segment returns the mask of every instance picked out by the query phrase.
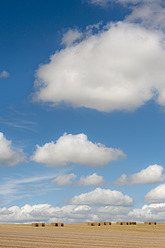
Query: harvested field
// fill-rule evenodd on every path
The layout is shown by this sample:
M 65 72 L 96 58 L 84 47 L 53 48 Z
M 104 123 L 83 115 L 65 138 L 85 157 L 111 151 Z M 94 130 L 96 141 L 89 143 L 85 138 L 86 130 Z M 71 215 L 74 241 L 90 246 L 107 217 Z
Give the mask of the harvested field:
M 83 248 L 81 247 L 106 248 L 110 247 L 115 248 L 152 248 L 164 248 L 165 240 L 165 224 L 149 225 L 142 224 L 132 225 L 117 225 L 112 223 L 112 225 L 96 226 L 89 226 L 86 224 L 67 224 L 62 228 L 54 228 L 50 225 L 46 225 L 45 227 L 39 227 L 35 228 L 31 225 L 0 225 L 0 247 L 21 248 L 33 248 L 37 247 L 56 248 Z

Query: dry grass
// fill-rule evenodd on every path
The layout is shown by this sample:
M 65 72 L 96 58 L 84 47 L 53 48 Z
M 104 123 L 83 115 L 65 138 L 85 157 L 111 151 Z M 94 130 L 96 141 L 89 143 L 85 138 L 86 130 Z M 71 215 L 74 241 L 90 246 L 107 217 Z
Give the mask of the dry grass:
M 0 247 L 7 248 L 33 248 L 37 247 L 52 248 L 83 248 L 81 247 L 90 248 L 134 248 L 165 248 L 165 224 L 149 225 L 142 224 L 132 225 L 117 225 L 112 223 L 111 225 L 97 226 L 89 226 L 86 224 L 67 224 L 62 228 L 54 228 L 50 225 L 46 225 L 45 228 L 41 227 L 35 228 L 30 225 L 0 225 Z

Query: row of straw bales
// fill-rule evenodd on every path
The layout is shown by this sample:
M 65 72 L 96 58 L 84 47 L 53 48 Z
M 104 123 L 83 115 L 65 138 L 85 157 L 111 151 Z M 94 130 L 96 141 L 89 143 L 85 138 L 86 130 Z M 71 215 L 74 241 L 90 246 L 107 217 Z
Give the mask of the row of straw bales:
M 117 225 L 136 225 L 136 222 L 116 222 Z
M 111 225 L 111 222 L 91 222 L 87 224 L 90 226 L 100 226 Z
M 58 227 L 63 227 L 64 225 L 64 223 L 52 223 L 49 225 L 53 226 Z
M 32 226 L 37 227 L 45 227 L 45 223 L 32 223 Z
M 35 227 L 45 227 L 45 223 L 32 223 L 32 226 Z M 51 223 L 50 226 L 61 227 L 65 226 L 64 225 L 64 223 Z
M 145 225 L 156 225 L 156 222 L 144 222 Z

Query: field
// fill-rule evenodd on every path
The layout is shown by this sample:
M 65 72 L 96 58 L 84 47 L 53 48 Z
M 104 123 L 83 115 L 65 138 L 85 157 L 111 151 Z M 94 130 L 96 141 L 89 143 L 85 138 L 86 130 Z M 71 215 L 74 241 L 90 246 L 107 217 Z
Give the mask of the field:
M 110 226 L 103 226 L 97 227 L 87 226 L 87 224 L 68 224 L 63 227 L 51 227 L 47 225 L 44 227 L 33 227 L 29 225 L 0 225 L 0 247 L 20 248 L 28 248 L 43 247 L 47 248 L 51 247 L 66 248 L 73 248 L 75 247 L 80 248 L 84 247 L 103 248 L 113 247 L 120 248 L 153 248 L 151 247 L 160 248 L 165 248 L 165 224 L 158 224 L 155 226 L 150 226 L 142 224 L 138 224 L 135 226 L 120 226 L 113 224 Z

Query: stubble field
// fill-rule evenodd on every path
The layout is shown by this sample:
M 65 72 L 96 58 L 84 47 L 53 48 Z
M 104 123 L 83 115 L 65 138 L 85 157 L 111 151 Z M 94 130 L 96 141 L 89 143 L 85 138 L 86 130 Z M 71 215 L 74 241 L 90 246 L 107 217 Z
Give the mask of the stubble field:
M 93 226 L 87 226 L 87 224 L 68 224 L 63 227 L 51 227 L 47 225 L 44 227 L 33 227 L 30 225 L 0 225 L 0 247 L 7 248 L 5 247 L 20 248 L 28 248 L 43 247 L 47 248 L 51 247 L 66 248 L 72 248 L 93 247 L 106 248 L 110 247 L 123 248 L 147 248 L 165 248 L 165 224 L 158 224 L 155 226 L 150 226 L 142 224 L 138 224 L 135 226 L 120 226 L 113 224 L 110 226 L 99 226 L 101 227 Z

